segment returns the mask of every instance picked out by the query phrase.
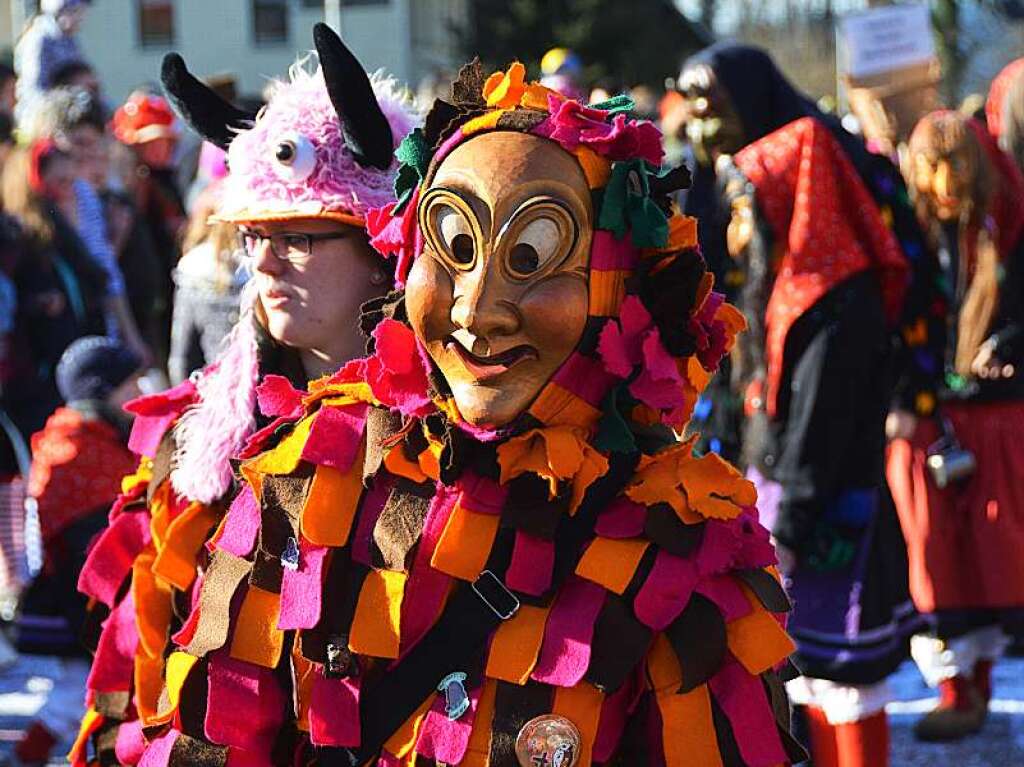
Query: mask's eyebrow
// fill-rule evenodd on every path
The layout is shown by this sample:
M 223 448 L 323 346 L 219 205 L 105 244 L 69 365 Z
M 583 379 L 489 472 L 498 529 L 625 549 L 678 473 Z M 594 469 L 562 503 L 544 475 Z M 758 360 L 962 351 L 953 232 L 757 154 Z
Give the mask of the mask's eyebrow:
M 446 182 L 435 188 L 440 188 L 462 199 L 469 207 L 477 218 L 481 232 L 485 238 L 490 238 L 492 224 L 491 213 L 487 204 L 474 192 L 470 183 L 454 175 L 444 180 Z

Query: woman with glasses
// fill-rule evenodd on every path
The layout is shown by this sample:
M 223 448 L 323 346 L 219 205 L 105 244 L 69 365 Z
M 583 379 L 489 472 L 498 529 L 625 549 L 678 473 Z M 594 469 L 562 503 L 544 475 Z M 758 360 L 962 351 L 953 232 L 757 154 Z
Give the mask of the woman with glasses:
M 79 580 L 80 589 L 95 600 L 94 620 L 103 621 L 87 696 L 89 707 L 79 746 L 90 736 L 99 756 L 132 765 L 148 746 L 142 730 L 157 725 L 165 670 L 165 647 L 183 628 L 179 614 L 207 575 L 204 543 L 217 529 L 236 492 L 231 460 L 244 455 L 248 440 L 268 433 L 267 426 L 313 381 L 364 352 L 358 324 L 359 305 L 387 290 L 391 269 L 370 247 L 364 225 L 369 209 L 392 202 L 395 173 L 393 151 L 417 117 L 390 80 L 370 78 L 336 35 L 321 24 L 314 33 L 320 65 L 313 74 L 301 63 L 293 67 L 288 81 L 276 83 L 267 106 L 256 116 L 225 102 L 190 74 L 176 53 L 165 58 L 161 79 L 176 112 L 206 140 L 227 150 L 230 168 L 215 221 L 238 225 L 251 278 L 243 293 L 241 317 L 216 361 L 171 390 L 137 400 L 127 407 L 136 415 L 130 446 L 142 459 L 138 472 L 126 479 L 109 526 L 95 546 Z

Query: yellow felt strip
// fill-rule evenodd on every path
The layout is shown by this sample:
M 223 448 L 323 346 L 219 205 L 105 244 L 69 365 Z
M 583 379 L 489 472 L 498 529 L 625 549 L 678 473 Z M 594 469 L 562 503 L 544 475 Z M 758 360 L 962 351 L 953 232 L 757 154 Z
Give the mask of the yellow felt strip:
M 360 447 L 360 452 L 347 473 L 342 473 L 336 469 L 322 465 L 318 466 L 309 490 L 301 516 L 301 530 L 304 537 L 312 544 L 321 546 L 342 547 L 348 542 L 353 522 L 362 494 L 362 471 L 365 447 Z
M 232 658 L 248 662 L 268 668 L 276 668 L 283 648 L 284 633 L 277 628 L 280 609 L 280 595 L 250 585 L 243 600 L 235 626 L 230 653 Z
M 195 579 L 197 572 L 197 554 L 221 516 L 219 509 L 196 502 L 191 504 L 167 526 L 165 546 L 159 552 L 153 565 L 153 572 L 167 583 L 182 591 L 186 591 Z
M 399 654 L 400 638 L 400 618 L 402 602 L 407 575 L 403 572 L 371 570 L 363 582 L 351 628 L 349 646 L 352 651 L 360 654 L 384 658 L 397 658 Z
M 73 764 L 78 763 L 84 763 L 85 747 L 87 741 L 91 734 L 103 724 L 104 717 L 93 708 L 89 708 L 85 713 L 82 719 L 78 733 L 74 742 L 67 755 L 67 760 Z
M 293 472 L 298 465 L 315 416 L 315 414 L 302 419 L 288 436 L 283 439 L 276 447 L 242 464 L 240 471 L 246 479 L 250 479 L 250 475 L 263 474 L 285 475 Z
M 627 588 L 650 542 L 642 539 L 612 539 L 597 537 L 590 544 L 577 566 L 576 573 L 582 577 L 603 586 L 607 589 L 621 595 Z
M 722 761 L 717 742 L 713 720 L 709 693 L 705 684 L 686 694 L 662 693 L 656 696 L 662 720 L 662 737 L 666 767 L 722 767 Z
M 588 682 L 581 682 L 570 688 L 556 687 L 553 708 L 553 713 L 567 718 L 574 723 L 581 735 L 581 747 L 578 766 L 582 767 L 591 765 L 591 755 L 597 732 L 604 695 Z
M 549 608 L 526 605 L 522 605 L 514 617 L 500 624 L 491 642 L 486 669 L 486 676 L 519 685 L 525 685 L 537 661 L 543 639 Z
M 469 581 L 475 580 L 484 567 L 492 547 L 499 525 L 500 515 L 473 512 L 465 509 L 457 503 L 449 518 L 432 556 L 431 566 L 454 577 Z
M 168 657 L 166 665 L 166 687 L 167 697 L 171 710 L 177 710 L 180 702 L 180 692 L 191 670 L 199 659 L 183 651 L 175 651 Z

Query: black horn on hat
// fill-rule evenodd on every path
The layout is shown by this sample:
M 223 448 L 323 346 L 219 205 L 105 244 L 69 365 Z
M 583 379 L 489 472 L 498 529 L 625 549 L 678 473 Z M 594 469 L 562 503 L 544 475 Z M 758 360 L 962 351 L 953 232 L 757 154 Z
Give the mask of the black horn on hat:
M 391 165 L 394 148 L 391 128 L 378 103 L 369 79 L 363 67 L 334 31 L 324 23 L 314 25 L 313 36 L 330 99 L 339 117 L 345 142 L 360 164 L 386 170 Z
M 161 80 L 165 93 L 177 114 L 204 139 L 223 149 L 227 149 L 237 132 L 251 127 L 255 114 L 241 110 L 225 100 L 189 72 L 182 57 L 176 53 L 169 53 L 164 57 L 161 70 Z

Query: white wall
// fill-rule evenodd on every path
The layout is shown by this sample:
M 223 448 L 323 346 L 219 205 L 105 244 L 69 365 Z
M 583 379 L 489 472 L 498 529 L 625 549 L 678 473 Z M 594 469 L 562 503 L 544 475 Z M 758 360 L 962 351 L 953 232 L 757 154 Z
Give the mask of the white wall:
M 104 0 L 93 5 L 80 34 L 81 44 L 101 77 L 108 99 L 117 103 L 139 84 L 158 81 L 160 62 L 166 52 L 174 49 L 183 55 L 191 70 L 199 75 L 231 72 L 238 77 L 241 94 L 258 94 L 268 78 L 282 76 L 299 53 L 312 49 L 311 26 L 323 18 L 322 10 L 305 8 L 298 0 L 290 2 L 289 41 L 279 44 L 256 44 L 253 40 L 250 0 L 175 0 L 175 43 L 166 47 L 143 47 L 139 44 L 135 0 Z M 409 71 L 408 24 L 402 22 L 406 3 L 415 0 L 391 0 L 388 4 L 347 7 L 342 11 L 342 37 L 370 72 L 382 66 L 405 80 L 417 74 Z

